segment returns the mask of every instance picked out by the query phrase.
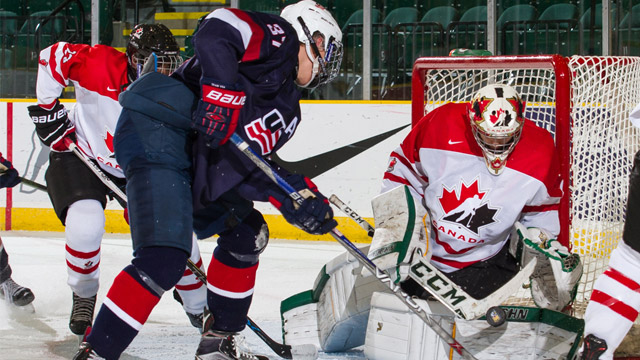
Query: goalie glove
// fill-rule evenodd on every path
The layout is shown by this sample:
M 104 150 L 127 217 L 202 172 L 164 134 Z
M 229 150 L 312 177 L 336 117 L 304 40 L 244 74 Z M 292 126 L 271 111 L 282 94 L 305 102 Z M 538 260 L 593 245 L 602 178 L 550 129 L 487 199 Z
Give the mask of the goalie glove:
M 321 194 L 314 183 L 307 177 L 297 174 L 291 174 L 284 179 L 288 183 L 306 199 L 299 205 L 287 194 L 279 188 L 275 188 L 267 190 L 267 195 L 269 200 L 282 214 L 285 219 L 291 224 L 303 230 L 308 233 L 316 235 L 326 234 L 336 227 L 337 223 L 333 218 L 333 212 L 327 198 Z
M 551 239 L 544 230 L 537 228 L 526 228 L 519 222 L 515 222 L 514 227 L 519 238 L 523 243 L 524 256 L 525 262 L 528 257 L 537 257 L 537 263 L 530 280 L 532 298 L 538 307 L 557 311 L 561 311 L 575 299 L 577 289 L 583 270 L 582 264 L 578 255 L 570 253 L 567 247 L 561 244 L 555 239 Z
M 199 101 L 196 109 L 192 116 L 192 127 L 200 133 L 205 138 L 207 146 L 212 148 L 216 148 L 225 143 L 236 130 L 240 110 L 243 106 L 246 100 L 245 92 L 231 90 L 221 85 L 216 84 L 210 79 L 205 78 L 202 87 L 202 97 Z
M 67 111 L 57 98 L 49 110 L 41 105 L 32 105 L 27 108 L 30 116 L 35 125 L 37 134 L 43 144 L 50 147 L 54 151 L 61 152 L 70 150 L 63 139 L 68 138 L 75 143 L 77 142 L 75 131 L 75 126 L 69 121 Z
M 4 158 L 0 152 L 0 164 L 3 166 L 0 166 L 0 188 L 13 187 L 18 184 L 21 180 L 18 171 L 13 167 L 12 163 Z

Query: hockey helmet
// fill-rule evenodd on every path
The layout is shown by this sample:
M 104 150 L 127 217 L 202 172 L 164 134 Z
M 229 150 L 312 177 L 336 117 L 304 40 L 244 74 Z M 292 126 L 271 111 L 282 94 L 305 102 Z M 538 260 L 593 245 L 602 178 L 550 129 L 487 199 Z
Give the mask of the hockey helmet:
M 157 71 L 167 74 L 167 75 L 176 70 L 183 62 L 178 44 L 175 38 L 169 29 L 164 24 L 138 24 L 133 29 L 130 35 L 126 50 L 126 54 L 130 68 L 134 71 L 136 79 L 139 76 L 143 66 L 151 54 L 155 52 L 157 63 Z
M 507 158 L 513 150 L 520 138 L 524 122 L 524 103 L 516 91 L 510 86 L 497 84 L 493 84 L 481 88 L 472 99 L 469 104 L 469 114 L 472 131 L 476 141 L 482 150 L 487 167 L 492 175 L 499 175 L 503 171 Z
M 297 33 L 299 41 L 305 45 L 306 51 L 309 58 L 313 63 L 313 70 L 311 79 L 307 84 L 298 84 L 303 87 L 312 89 L 331 81 L 338 75 L 343 55 L 342 32 L 336 21 L 327 9 L 313 1 L 309 0 L 303 0 L 291 5 L 286 6 L 281 12 L 281 16 L 291 24 Z M 319 36 L 323 38 L 322 45 L 322 50 L 318 48 L 315 41 Z M 321 54 L 320 50 L 324 51 L 324 58 Z

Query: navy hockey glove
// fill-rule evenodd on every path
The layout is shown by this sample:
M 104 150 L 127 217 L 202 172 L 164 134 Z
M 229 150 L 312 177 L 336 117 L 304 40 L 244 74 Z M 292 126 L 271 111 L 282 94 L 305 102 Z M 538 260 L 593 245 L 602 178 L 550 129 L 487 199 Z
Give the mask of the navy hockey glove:
M 318 191 L 317 187 L 309 178 L 296 174 L 292 174 L 285 179 L 290 185 L 305 197 L 304 201 L 298 206 L 291 197 L 279 188 L 267 190 L 268 199 L 282 214 L 288 222 L 310 234 L 319 235 L 327 233 L 337 226 L 337 222 L 333 218 L 333 212 L 327 198 Z
M 21 181 L 17 170 L 13 167 L 12 163 L 4 158 L 0 152 L 0 188 L 11 187 L 15 186 Z
M 65 143 L 64 139 L 69 137 L 75 144 L 77 141 L 75 131 L 75 126 L 69 121 L 67 111 L 63 105 L 57 99 L 50 110 L 38 105 L 33 105 L 28 107 L 29 115 L 34 123 L 36 128 L 36 132 L 42 143 L 51 148 L 51 150 L 61 152 L 70 150 Z
M 235 131 L 237 124 L 240 110 L 244 105 L 246 98 L 244 92 L 232 90 L 225 88 L 205 79 L 205 83 L 202 86 L 202 97 L 199 101 L 197 108 L 192 116 L 192 127 L 205 137 L 207 146 L 212 148 L 216 148 L 225 143 Z

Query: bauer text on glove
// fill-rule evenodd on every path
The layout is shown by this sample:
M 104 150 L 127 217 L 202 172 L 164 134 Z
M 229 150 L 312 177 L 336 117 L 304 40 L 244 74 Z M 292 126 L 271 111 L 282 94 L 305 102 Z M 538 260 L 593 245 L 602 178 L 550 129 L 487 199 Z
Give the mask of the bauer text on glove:
M 65 137 L 71 139 L 74 143 L 77 142 L 75 132 L 75 126 L 69 121 L 67 111 L 63 105 L 57 99 L 51 106 L 33 105 L 28 107 L 29 114 L 36 127 L 36 132 L 42 143 L 50 147 L 51 150 L 60 152 L 69 150 L 64 141 Z
M 192 117 L 192 127 L 205 137 L 208 146 L 214 148 L 224 144 L 235 131 L 237 124 L 240 110 L 244 105 L 246 98 L 245 94 L 241 91 L 237 91 L 229 89 L 223 86 L 217 85 L 210 81 L 206 81 L 202 86 L 202 96 Z

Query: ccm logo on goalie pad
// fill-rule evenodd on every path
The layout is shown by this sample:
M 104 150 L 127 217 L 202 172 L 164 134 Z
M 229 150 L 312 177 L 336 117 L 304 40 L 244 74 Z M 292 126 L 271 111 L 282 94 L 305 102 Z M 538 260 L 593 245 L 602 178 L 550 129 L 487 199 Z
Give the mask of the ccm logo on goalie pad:
M 246 100 L 246 96 L 243 92 L 227 90 L 207 85 L 203 85 L 204 99 L 206 101 L 213 104 L 229 108 L 238 109 L 242 108 Z
M 43 123 L 54 122 L 60 119 L 65 117 L 67 112 L 65 108 L 61 108 L 59 111 L 45 115 L 39 116 L 33 116 L 31 117 L 33 122 L 37 124 L 38 123 Z

